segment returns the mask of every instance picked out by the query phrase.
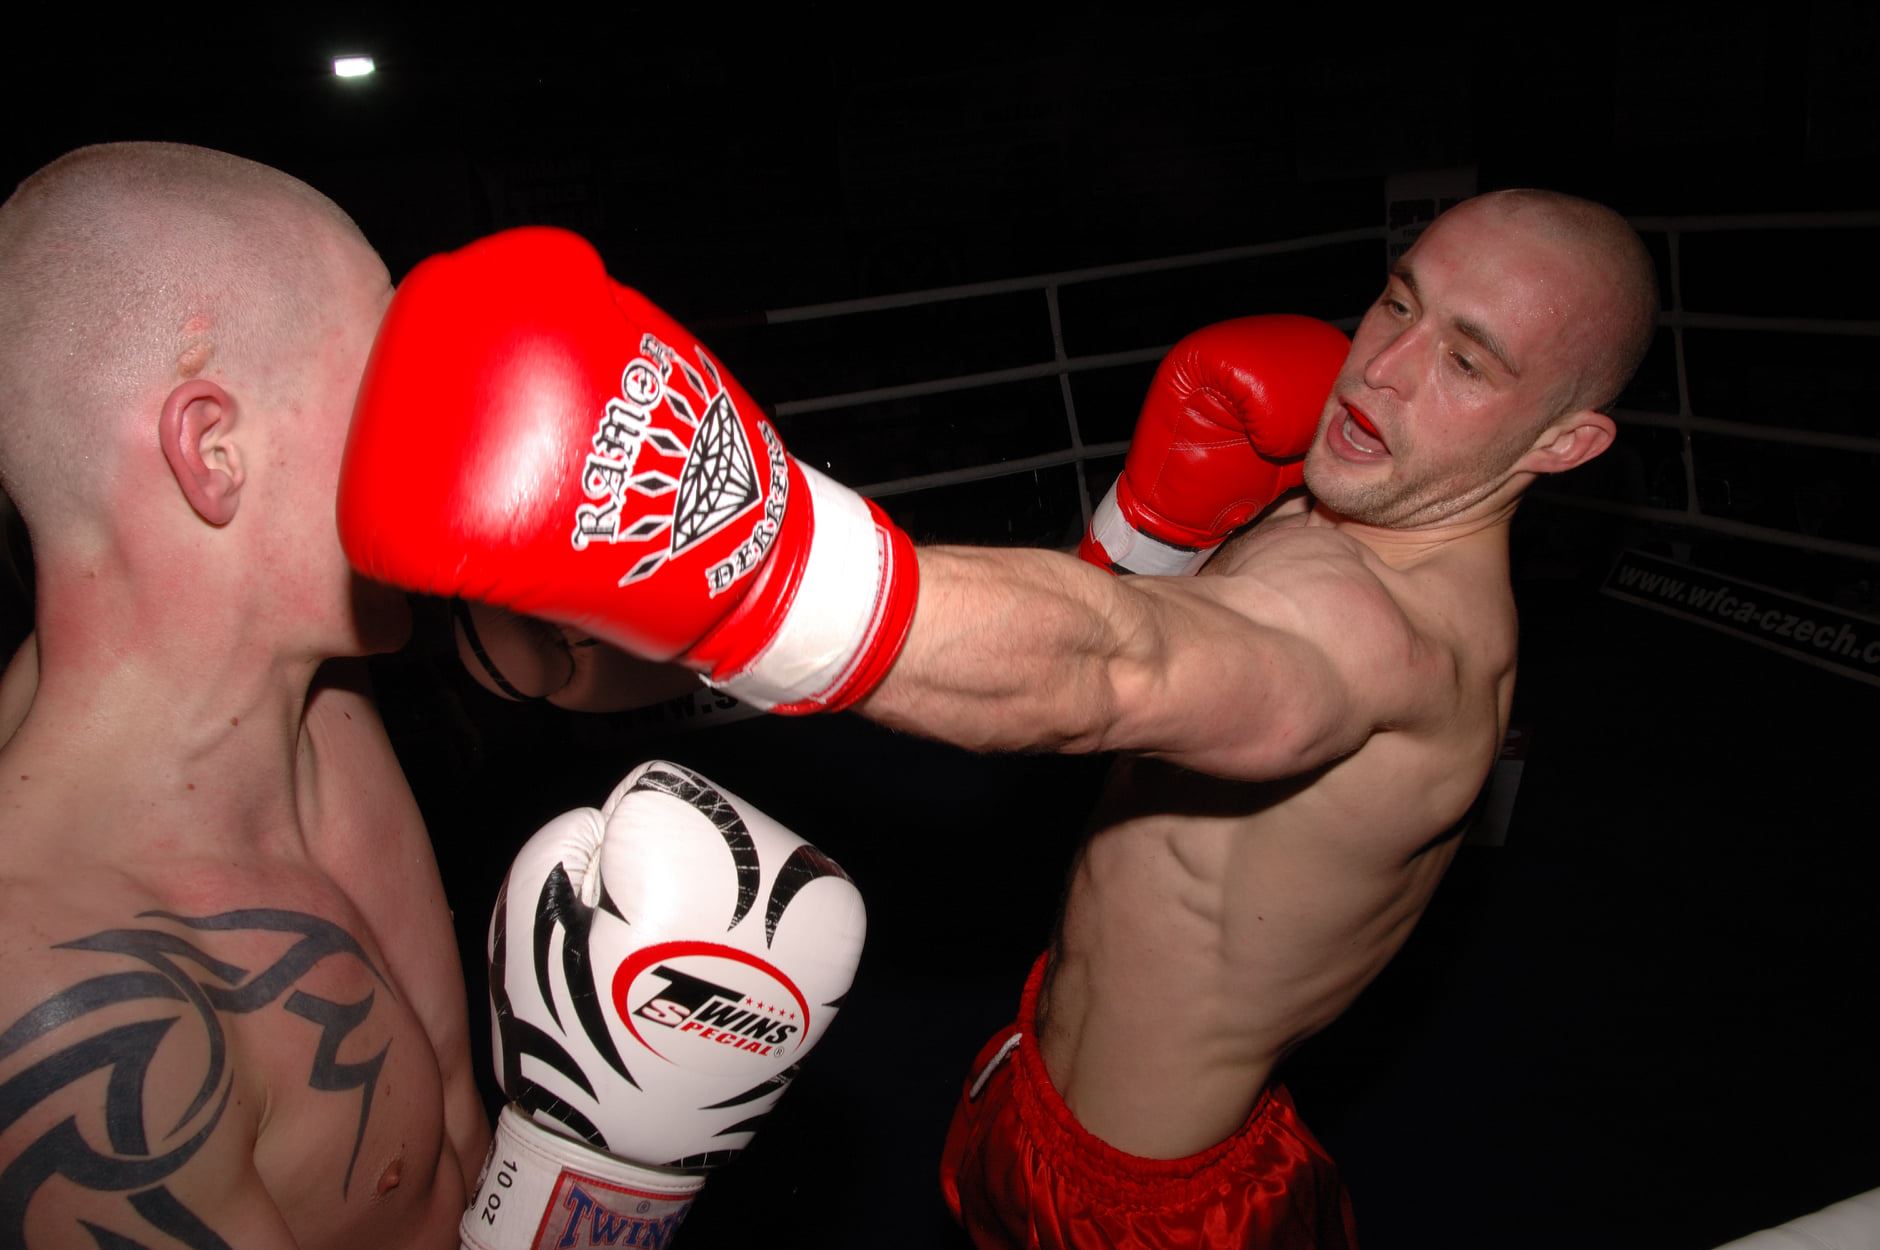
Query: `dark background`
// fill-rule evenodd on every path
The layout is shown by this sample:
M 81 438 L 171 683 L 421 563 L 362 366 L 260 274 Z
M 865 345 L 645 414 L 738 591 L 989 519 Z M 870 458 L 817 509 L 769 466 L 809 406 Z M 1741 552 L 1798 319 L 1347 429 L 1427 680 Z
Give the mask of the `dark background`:
M 195 10 L 154 23 L 92 21 L 16 43 L 0 184 L 86 141 L 155 137 L 220 147 L 300 175 L 349 210 L 398 276 L 423 256 L 508 225 L 551 221 L 594 238 L 614 272 L 696 327 L 767 404 L 1049 358 L 1050 338 L 1016 301 L 993 299 L 791 329 L 764 324 L 763 310 L 1187 253 L 1383 224 L 1387 177 L 1471 165 L 1482 188 L 1537 184 L 1594 196 L 1635 218 L 1869 209 L 1880 142 L 1879 28 L 1869 5 L 1800 5 L 1271 13 L 1229 4 L 868 10 L 808 3 L 766 13 L 612 5 L 604 18 L 547 7 L 521 15 L 259 17 Z M 1684 508 L 1680 434 L 1634 423 L 1612 455 L 1523 509 L 1514 534 L 1525 641 L 1515 715 L 1530 743 L 1506 846 L 1466 846 L 1411 943 L 1348 1015 L 1294 1058 L 1286 1074 L 1307 1119 L 1345 1168 L 1368 1247 L 1708 1246 L 1880 1183 L 1875 1023 L 1875 688 L 1598 594 L 1618 550 L 1635 546 L 1876 616 L 1873 563 L 1570 507 L 1560 497 Z M 872 934 L 849 1007 L 750 1151 L 710 1182 L 681 1245 L 956 1246 L 938 1205 L 933 1169 L 957 1083 L 982 1039 L 1006 1019 L 1049 922 L 1103 760 L 966 756 L 840 716 L 807 721 L 585 717 L 495 703 L 461 676 L 430 633 L 376 666 L 389 726 L 432 827 L 479 997 L 481 928 L 511 847 L 558 810 L 598 800 L 629 766 L 656 753 L 697 766 L 841 859 L 870 899 Z M 1165 344 L 1210 319 L 1281 308 L 1346 319 L 1376 290 L 1383 248 L 1370 244 L 1287 261 L 1097 284 L 1065 298 L 1071 355 Z M 1053 383 L 786 418 L 789 445 L 857 486 L 1050 450 L 1064 423 Z M 1692 411 L 1707 418 L 1876 438 L 1873 336 L 1692 328 L 1684 335 Z M 1684 235 L 1684 307 L 1706 312 L 1873 321 L 1880 240 L 1871 227 Z M 1880 548 L 1876 453 L 1696 436 L 1696 487 L 1707 515 Z M 1077 467 L 884 497 L 917 538 L 1064 545 L 1078 532 Z M 1125 438 L 1149 365 L 1077 379 L 1086 442 Z M 1674 343 L 1668 331 L 1625 406 L 1676 413 Z M 348 50 L 375 54 L 378 76 L 339 83 L 326 63 Z M 1083 485 L 1100 495 L 1115 465 L 1097 462 Z

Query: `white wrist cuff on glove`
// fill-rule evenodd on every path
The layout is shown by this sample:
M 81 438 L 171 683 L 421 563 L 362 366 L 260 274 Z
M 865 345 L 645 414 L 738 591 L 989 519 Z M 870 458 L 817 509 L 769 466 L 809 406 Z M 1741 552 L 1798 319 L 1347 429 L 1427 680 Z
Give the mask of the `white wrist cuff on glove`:
M 502 1110 L 475 1197 L 461 1219 L 460 1234 L 464 1250 L 532 1250 L 561 1245 L 667 1245 L 706 1180 L 705 1175 L 638 1166 L 538 1125 L 512 1104 Z
M 1091 536 L 1118 569 L 1128 573 L 1151 575 L 1187 576 L 1197 572 L 1214 550 L 1215 546 L 1198 549 L 1168 544 L 1136 528 L 1124 515 L 1118 502 L 1118 487 L 1114 484 L 1093 512 L 1090 525 Z
M 800 462 L 810 493 L 813 529 L 802 577 L 774 638 L 743 671 L 706 683 L 748 704 L 767 710 L 781 704 L 822 701 L 842 685 L 881 623 L 889 562 L 888 540 L 861 496 Z

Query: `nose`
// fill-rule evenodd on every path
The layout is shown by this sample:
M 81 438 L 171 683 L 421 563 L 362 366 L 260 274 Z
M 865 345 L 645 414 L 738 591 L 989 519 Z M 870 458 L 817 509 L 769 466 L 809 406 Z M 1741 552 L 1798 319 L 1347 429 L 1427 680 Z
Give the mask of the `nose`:
M 1414 375 L 1413 358 L 1419 327 L 1414 325 L 1401 328 L 1393 327 L 1373 349 L 1364 366 L 1362 377 L 1367 386 L 1377 390 L 1391 390 L 1406 398 Z

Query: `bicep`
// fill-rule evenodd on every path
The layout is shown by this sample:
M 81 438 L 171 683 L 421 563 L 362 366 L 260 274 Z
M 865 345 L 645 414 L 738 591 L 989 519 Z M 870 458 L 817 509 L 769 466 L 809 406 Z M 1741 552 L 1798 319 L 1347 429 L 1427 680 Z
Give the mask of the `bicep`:
M 1208 774 L 1237 780 L 1262 781 L 1298 776 L 1353 753 L 1379 730 L 1409 727 L 1428 717 L 1454 687 L 1454 666 L 1446 650 L 1430 645 L 1373 575 L 1360 569 L 1313 569 L 1297 576 L 1133 579 L 1152 606 L 1154 644 L 1116 676 L 1118 719 L 1112 747 L 1150 754 Z
M 921 597 L 906 648 L 890 676 L 860 708 L 887 725 L 981 750 L 1126 751 L 1155 755 L 1214 775 L 1252 781 L 1294 776 L 1356 749 L 1375 728 L 1416 720 L 1419 706 L 1444 685 L 1439 655 L 1425 647 L 1382 585 L 1356 558 L 1319 544 L 1300 555 L 1265 561 L 1257 577 L 1240 572 L 1194 577 L 1113 577 L 1069 556 L 1044 551 L 923 548 Z

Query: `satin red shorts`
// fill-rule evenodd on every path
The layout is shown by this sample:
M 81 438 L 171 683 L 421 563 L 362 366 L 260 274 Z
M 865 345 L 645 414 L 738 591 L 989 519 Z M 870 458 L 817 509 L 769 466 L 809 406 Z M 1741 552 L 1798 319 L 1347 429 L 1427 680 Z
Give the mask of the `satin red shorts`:
M 976 1059 L 949 1128 L 941 1169 L 943 1193 L 955 1217 L 980 1250 L 1147 1250 L 1166 1247 L 1350 1250 L 1356 1246 L 1349 1201 L 1333 1161 L 1300 1121 L 1289 1095 L 1278 1084 L 1268 1087 L 1237 1134 L 1193 1156 L 1172 1160 L 1148 1159 L 1121 1152 L 1082 1129 L 1051 1084 L 1031 1030 L 1045 963 L 1041 956 L 1027 980 L 1017 1021 L 991 1038 Z

